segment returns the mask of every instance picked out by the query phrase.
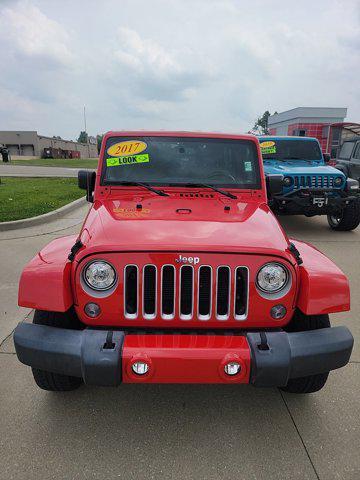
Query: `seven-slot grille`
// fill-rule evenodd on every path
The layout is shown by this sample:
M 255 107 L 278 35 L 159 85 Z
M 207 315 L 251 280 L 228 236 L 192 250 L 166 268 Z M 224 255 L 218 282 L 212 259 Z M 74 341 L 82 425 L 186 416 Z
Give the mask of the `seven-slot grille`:
M 141 316 L 146 319 L 153 319 L 158 316 L 165 320 L 172 320 L 177 313 L 182 320 L 196 319 L 205 321 L 215 317 L 218 321 L 226 320 L 232 317 L 236 320 L 245 320 L 247 316 L 248 304 L 248 291 L 249 275 L 247 267 L 239 266 L 233 269 L 225 265 L 215 267 L 204 265 L 197 268 L 191 265 L 182 265 L 179 269 L 172 265 L 164 265 L 159 269 L 154 265 L 148 264 L 141 269 L 136 265 L 126 265 L 124 269 L 124 313 L 126 318 L 134 319 Z M 142 307 L 140 312 L 140 302 Z
M 336 188 L 334 185 L 334 177 L 327 175 L 298 175 L 293 177 L 294 179 L 294 187 L 297 188 Z

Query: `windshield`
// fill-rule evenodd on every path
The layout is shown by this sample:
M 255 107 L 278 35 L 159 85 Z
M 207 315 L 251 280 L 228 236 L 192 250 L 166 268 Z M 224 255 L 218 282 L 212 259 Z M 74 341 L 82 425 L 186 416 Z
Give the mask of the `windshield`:
M 341 148 L 339 156 L 340 159 L 344 159 L 346 160 L 350 159 L 355 142 L 344 142 L 344 143 Z
M 318 142 L 309 140 L 269 139 L 265 140 L 263 139 L 259 139 L 262 156 L 264 160 L 272 159 L 279 160 L 322 160 L 323 158 Z
M 183 137 L 145 137 L 112 137 L 107 140 L 103 164 L 102 179 L 103 184 L 116 184 L 122 182 L 142 182 L 151 185 L 167 186 L 194 183 L 198 184 L 202 183 L 221 187 L 249 189 L 261 189 L 257 150 L 254 142 L 247 140 Z

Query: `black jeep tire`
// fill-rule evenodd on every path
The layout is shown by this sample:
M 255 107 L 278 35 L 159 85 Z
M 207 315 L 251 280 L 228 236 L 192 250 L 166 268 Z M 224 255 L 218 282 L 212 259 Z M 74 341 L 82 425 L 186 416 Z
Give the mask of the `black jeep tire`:
M 342 211 L 337 214 L 329 215 L 327 217 L 329 225 L 333 230 L 342 231 L 349 231 L 353 230 L 359 226 L 360 222 L 360 200 L 355 200 L 345 207 Z
M 33 377 L 36 383 L 41 389 L 49 391 L 69 391 L 77 389 L 83 383 L 81 378 L 64 375 L 50 372 L 34 368 L 32 368 Z M 79 330 L 83 328 L 82 324 L 79 321 L 74 310 L 71 309 L 64 313 L 36 310 L 34 314 L 33 324 L 44 325 L 59 328 L 66 328 Z
M 322 373 L 309 376 L 290 379 L 285 387 L 281 387 L 281 390 L 291 393 L 296 393 L 305 394 L 317 392 L 323 388 L 328 378 L 329 372 Z M 328 314 L 308 316 L 299 311 L 297 311 L 289 324 L 284 328 L 288 332 L 294 332 L 314 330 L 323 328 L 327 328 L 331 327 Z

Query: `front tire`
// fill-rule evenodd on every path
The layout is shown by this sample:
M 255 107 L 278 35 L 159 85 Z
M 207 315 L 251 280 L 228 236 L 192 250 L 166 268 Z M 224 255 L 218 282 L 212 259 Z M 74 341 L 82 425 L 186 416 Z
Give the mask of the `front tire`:
M 312 375 L 305 377 L 290 379 L 285 387 L 281 387 L 281 390 L 291 393 L 305 394 L 317 392 L 324 387 L 328 378 L 329 372 L 325 372 L 318 374 Z M 323 315 L 318 315 L 308 316 L 299 311 L 297 311 L 289 324 L 284 328 L 288 332 L 296 332 L 314 330 L 325 328 L 329 328 L 330 326 L 329 316 L 325 314 Z
M 49 391 L 69 391 L 77 389 L 83 383 L 81 378 L 63 375 L 34 368 L 32 368 L 33 377 L 36 383 L 41 389 Z M 83 328 L 76 315 L 74 310 L 71 309 L 66 312 L 53 312 L 38 310 L 35 311 L 33 321 L 34 324 L 43 325 L 59 328 L 65 328 L 79 330 Z
M 359 226 L 360 222 L 360 201 L 357 200 L 352 202 L 343 209 L 337 213 L 327 216 L 328 221 L 329 225 L 333 230 L 342 231 L 349 231 L 353 230 Z

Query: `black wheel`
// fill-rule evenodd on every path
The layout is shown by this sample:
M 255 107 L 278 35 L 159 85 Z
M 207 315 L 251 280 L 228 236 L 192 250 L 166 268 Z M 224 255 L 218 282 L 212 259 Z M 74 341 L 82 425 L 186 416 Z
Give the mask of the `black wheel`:
M 342 210 L 337 213 L 332 214 L 327 216 L 328 222 L 331 228 L 338 231 L 349 231 L 357 228 L 360 223 L 360 202 L 357 200 L 352 202 L 348 205 Z
M 32 368 L 33 377 L 36 383 L 41 389 L 51 391 L 70 391 L 79 388 L 82 383 L 82 379 L 81 378 L 58 374 L 38 369 Z M 64 313 L 60 312 L 53 312 L 37 310 L 34 312 L 33 324 L 44 325 L 59 328 L 66 328 L 79 330 L 83 328 L 76 315 L 74 310 L 72 309 Z
M 328 378 L 329 372 L 322 373 L 309 376 L 290 379 L 285 387 L 281 387 L 282 390 L 287 392 L 305 394 L 317 392 L 323 388 Z M 299 311 L 297 311 L 289 324 L 284 328 L 288 332 L 293 332 L 314 330 L 324 328 L 329 328 L 330 326 L 329 316 L 325 314 L 321 315 L 308 316 Z

